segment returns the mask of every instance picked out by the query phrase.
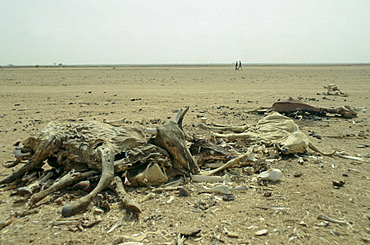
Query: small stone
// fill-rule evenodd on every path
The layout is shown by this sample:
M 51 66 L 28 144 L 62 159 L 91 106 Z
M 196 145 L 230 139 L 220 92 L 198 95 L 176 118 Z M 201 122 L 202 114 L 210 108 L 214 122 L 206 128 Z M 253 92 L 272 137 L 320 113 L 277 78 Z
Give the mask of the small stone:
M 264 229 L 260 230 L 256 232 L 255 231 L 255 236 L 260 236 L 267 235 L 268 234 L 268 230 L 267 229 Z
M 307 227 L 307 225 L 304 221 L 300 221 L 299 224 L 300 225 L 302 226 Z
M 271 197 L 272 196 L 272 192 L 271 191 L 267 191 L 262 195 L 265 197 Z
M 225 194 L 222 199 L 224 200 L 222 201 L 234 201 L 235 199 L 235 198 L 234 194 L 230 193 L 226 194 Z
M 179 189 L 178 187 L 179 193 L 179 195 L 184 197 L 189 196 L 191 195 L 189 191 L 184 188 L 180 187 Z
M 303 176 L 302 175 L 302 173 L 300 172 L 296 173 L 295 172 L 293 176 L 296 178 Z
M 231 238 L 238 238 L 239 237 L 238 233 L 232 232 L 228 231 L 230 232 L 227 232 L 227 236 Z
M 345 185 L 345 181 L 341 181 L 343 180 L 339 181 L 333 181 L 333 184 L 334 188 L 339 189 L 339 188 L 344 186 Z
M 318 139 L 322 139 L 322 136 L 318 134 L 311 134 L 311 136 Z

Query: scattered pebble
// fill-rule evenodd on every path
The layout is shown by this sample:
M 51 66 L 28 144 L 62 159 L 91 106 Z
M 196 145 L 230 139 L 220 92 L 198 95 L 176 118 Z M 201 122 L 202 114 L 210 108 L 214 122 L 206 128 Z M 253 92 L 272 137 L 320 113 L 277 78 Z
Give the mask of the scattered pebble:
M 184 197 L 189 196 L 191 195 L 189 191 L 182 187 L 180 187 L 179 189 L 178 187 L 179 195 Z
M 293 176 L 297 178 L 302 176 L 303 175 L 300 171 L 299 173 L 294 173 L 294 175 Z
M 257 236 L 261 236 L 266 235 L 268 234 L 268 230 L 267 229 L 264 229 L 260 230 L 254 233 L 256 237 Z
M 339 188 L 344 186 L 345 185 L 345 181 L 341 181 L 343 180 L 339 181 L 333 181 L 333 184 L 334 188 L 339 189 Z
M 234 194 L 230 193 L 226 194 L 225 194 L 222 199 L 225 201 L 234 201 L 235 199 L 235 198 Z
M 300 221 L 299 224 L 300 225 L 302 226 L 307 227 L 307 225 L 304 221 Z
M 322 136 L 317 134 L 313 134 L 309 135 L 311 136 L 318 139 L 322 139 Z
M 239 237 L 238 233 L 228 231 L 226 234 L 228 237 L 233 238 L 238 238 Z

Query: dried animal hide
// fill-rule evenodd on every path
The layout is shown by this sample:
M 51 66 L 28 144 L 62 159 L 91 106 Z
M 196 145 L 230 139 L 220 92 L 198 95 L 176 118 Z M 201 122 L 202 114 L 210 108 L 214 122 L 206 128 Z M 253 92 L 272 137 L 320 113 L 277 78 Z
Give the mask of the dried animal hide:
M 303 153 L 308 151 L 309 148 L 324 155 L 330 155 L 335 153 L 325 153 L 321 151 L 316 147 L 312 143 L 305 134 L 300 131 L 299 127 L 293 120 L 288 117 L 284 116 L 277 112 L 273 112 L 260 120 L 255 127 L 251 127 L 246 131 L 242 133 L 238 134 L 221 134 L 213 133 L 212 135 L 217 138 L 224 138 L 230 140 L 242 139 L 248 143 L 261 142 L 267 144 L 273 144 L 279 147 L 280 151 L 284 154 L 288 154 Z
M 341 115 L 342 117 L 349 118 L 353 118 L 357 116 L 357 113 L 350 107 L 346 105 L 336 108 L 334 108 L 316 107 L 305 103 L 299 100 L 296 100 L 292 98 L 287 99 L 289 100 L 275 102 L 272 106 L 271 110 L 286 114 L 290 115 L 290 114 L 299 112 L 302 113 L 308 113 L 316 115 L 325 115 L 326 113 L 337 114 Z

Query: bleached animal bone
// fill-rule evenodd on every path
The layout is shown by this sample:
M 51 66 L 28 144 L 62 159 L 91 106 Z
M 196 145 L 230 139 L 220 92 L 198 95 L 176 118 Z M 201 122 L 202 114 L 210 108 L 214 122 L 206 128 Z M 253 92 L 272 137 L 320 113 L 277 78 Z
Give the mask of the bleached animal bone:
M 48 195 L 75 182 L 76 182 L 85 178 L 91 175 L 99 173 L 98 171 L 94 170 L 82 173 L 72 170 L 58 181 L 53 183 L 50 187 L 37 193 L 33 194 L 28 202 L 27 206 L 31 207 L 40 201 Z
M 216 185 L 218 186 L 210 187 L 211 188 L 205 187 L 203 186 L 198 188 L 198 192 L 201 193 L 218 193 L 227 194 L 231 191 L 229 191 L 229 187 L 225 185 Z
M 74 201 L 63 206 L 62 211 L 62 216 L 69 217 L 78 213 L 86 209 L 96 195 L 110 185 L 114 177 L 114 155 L 109 148 L 99 148 L 99 153 L 101 154 L 102 164 L 102 174 L 97 186 L 94 189 L 94 190 L 87 195 L 83 197 L 78 200 Z
M 134 177 L 132 181 L 144 186 L 144 185 L 151 186 L 159 185 L 167 182 L 169 178 L 165 175 L 161 169 L 158 164 L 154 163 L 155 164 L 149 164 L 145 170 L 139 174 Z
M 111 183 L 112 188 L 114 189 L 116 193 L 120 200 L 121 204 L 126 211 L 132 213 L 137 214 L 142 212 L 141 209 L 140 205 L 139 205 L 130 199 L 124 188 L 123 182 L 122 181 L 120 177 L 116 176 L 115 176 L 114 180 Z
M 99 182 L 95 189 L 85 197 L 64 206 L 62 210 L 63 216 L 70 216 L 82 211 L 86 208 L 97 193 L 111 185 L 114 175 L 121 175 L 125 173 L 129 180 L 149 166 L 158 166 L 167 178 L 180 174 L 188 175 L 191 173 L 195 174 L 199 172 L 199 168 L 190 153 L 185 141 L 185 134 L 182 128 L 182 121 L 189 107 L 184 110 L 180 110 L 173 120 L 157 128 L 156 136 L 148 141 L 143 129 L 135 127 L 118 127 L 116 122 L 112 125 L 95 121 L 89 122 L 62 124 L 50 123 L 37 135 L 16 144 L 16 149 L 14 153 L 17 159 L 12 163 L 5 166 L 14 166 L 24 161 L 25 164 L 1 180 L 0 184 L 5 184 L 17 180 L 21 181 L 23 176 L 30 171 L 40 169 L 47 161 L 50 166 L 57 169 L 59 173 L 70 172 L 48 188 L 32 195 L 28 203 L 30 207 L 58 189 L 82 180 L 92 174 L 102 172 Z M 140 209 L 133 208 L 134 213 Z
M 30 185 L 18 188 L 17 192 L 28 192 L 29 194 L 33 194 L 35 190 L 39 189 L 40 188 L 44 185 L 46 185 L 46 183 L 53 175 L 54 174 L 50 171 L 49 171 L 40 179 L 35 182 L 31 183 Z
M 322 220 L 328 221 L 334 223 L 345 225 L 349 224 L 347 223 L 349 222 L 345 221 L 333 219 L 321 213 L 320 213 L 317 218 L 317 219 Z
M 209 176 L 214 174 L 222 170 L 229 168 L 234 167 L 239 164 L 243 162 L 248 161 L 254 162 L 255 160 L 252 155 L 253 146 L 250 148 L 249 148 L 247 153 L 241 155 L 229 161 L 223 165 L 216 169 L 208 171 L 201 172 L 201 175 L 205 176 Z
M 335 150 L 331 153 L 325 153 L 320 150 L 314 145 L 313 144 L 305 134 L 300 131 L 296 131 L 289 135 L 288 138 L 281 144 L 284 146 L 280 147 L 277 145 L 280 150 L 283 154 L 303 153 L 307 151 L 307 149 L 310 149 L 323 155 L 332 155 L 336 152 Z
M 248 142 L 269 142 L 276 145 L 280 150 L 283 154 L 287 154 L 304 153 L 310 149 L 324 155 L 333 155 L 335 151 L 332 153 L 325 153 L 315 147 L 305 134 L 301 132 L 298 125 L 291 119 L 278 113 L 279 112 L 273 112 L 260 120 L 255 127 L 249 128 L 246 132 L 238 134 L 221 134 L 213 133 L 212 135 L 217 138 L 222 138 L 230 140 L 242 139 Z
M 225 180 L 225 178 L 221 176 L 214 176 L 198 175 L 191 175 L 191 177 L 192 181 L 197 182 L 221 182 Z
M 323 87 L 327 89 L 327 92 L 323 94 L 330 95 L 337 95 L 341 96 L 346 97 L 349 95 L 347 94 L 342 92 L 337 86 L 338 85 L 333 84 L 329 84 L 329 85 Z
M 261 180 L 274 181 L 272 182 L 279 180 L 282 175 L 282 173 L 280 169 L 269 169 L 269 170 L 262 172 L 257 176 L 257 178 L 260 182 Z

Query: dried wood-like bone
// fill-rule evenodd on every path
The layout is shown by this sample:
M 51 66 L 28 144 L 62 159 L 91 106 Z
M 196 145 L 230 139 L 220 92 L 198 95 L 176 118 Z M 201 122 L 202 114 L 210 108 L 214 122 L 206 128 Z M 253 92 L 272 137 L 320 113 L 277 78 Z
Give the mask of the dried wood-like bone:
M 113 184 L 114 176 L 127 176 L 127 183 L 133 185 L 149 185 L 154 184 L 158 185 L 179 174 L 186 175 L 199 173 L 199 169 L 189 150 L 186 145 L 185 134 L 182 128 L 182 122 L 188 108 L 179 111 L 174 119 L 152 131 L 155 135 L 148 141 L 143 129 L 136 127 L 123 127 L 95 121 L 89 122 L 62 124 L 51 122 L 37 135 L 17 143 L 14 152 L 16 160 L 12 163 L 5 163 L 5 167 L 13 167 L 21 163 L 26 163 L 0 181 L 0 184 L 7 184 L 15 181 L 22 182 L 22 177 L 26 174 L 33 171 L 41 171 L 42 167 L 46 162 L 60 173 L 67 173 L 61 176 L 55 176 L 54 183 L 37 193 L 33 193 L 34 187 L 29 192 L 33 194 L 27 204 L 31 207 L 53 192 L 92 175 L 100 172 L 101 176 L 97 186 L 87 195 L 79 199 L 66 204 L 62 209 L 62 216 L 71 216 L 85 210 L 97 194 L 105 188 L 112 187 L 116 190 L 123 206 L 128 210 L 136 213 L 140 212 L 140 207 L 124 196 L 125 194 L 122 182 L 115 179 Z M 162 178 L 157 179 L 158 172 L 163 174 Z M 46 176 L 50 179 L 50 173 Z
M 357 116 L 357 114 L 351 107 L 347 106 L 347 105 L 336 108 L 330 108 L 313 106 L 305 103 L 299 100 L 296 100 L 290 97 L 288 100 L 281 101 L 275 102 L 272 106 L 272 110 L 281 113 L 290 114 L 298 112 L 305 113 L 305 112 L 316 115 L 324 115 L 327 113 L 334 114 L 338 114 L 346 118 L 353 118 Z

